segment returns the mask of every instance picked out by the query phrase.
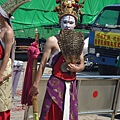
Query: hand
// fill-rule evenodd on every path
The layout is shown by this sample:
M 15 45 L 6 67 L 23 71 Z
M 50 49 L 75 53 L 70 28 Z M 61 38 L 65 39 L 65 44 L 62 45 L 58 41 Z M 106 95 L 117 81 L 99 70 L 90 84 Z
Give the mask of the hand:
M 68 71 L 73 72 L 77 72 L 78 70 L 78 66 L 74 65 L 76 64 L 69 63 L 67 69 Z
M 39 90 L 38 86 L 33 85 L 30 90 L 30 95 L 33 96 L 37 95 L 39 92 Z

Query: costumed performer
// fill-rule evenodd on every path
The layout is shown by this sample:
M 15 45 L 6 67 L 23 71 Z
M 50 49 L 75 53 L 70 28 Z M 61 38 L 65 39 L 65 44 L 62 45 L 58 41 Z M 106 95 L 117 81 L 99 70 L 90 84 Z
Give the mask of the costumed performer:
M 78 120 L 78 101 L 76 85 L 76 72 L 79 72 L 83 70 L 84 68 L 84 60 L 83 51 L 79 57 L 80 63 L 81 64 L 77 64 L 69 63 L 66 68 L 68 72 L 62 72 L 61 67 L 61 66 L 65 61 L 65 60 L 61 52 L 60 47 L 58 43 L 58 38 L 57 40 L 58 35 L 50 37 L 48 40 L 47 40 L 44 48 L 44 52 L 38 69 L 35 80 L 32 87 L 31 88 L 30 92 L 31 96 L 33 96 L 39 93 L 39 88 L 38 88 L 40 80 L 44 71 L 44 69 L 49 58 L 50 55 L 51 57 L 49 63 L 52 68 L 52 74 L 49 79 L 47 83 L 46 92 L 44 99 L 40 117 L 39 120 Z M 68 29 L 74 30 L 74 27 L 75 29 L 78 18 L 77 14 L 78 16 L 79 8 L 82 6 L 75 3 L 77 2 L 73 0 L 71 1 L 65 0 L 64 2 L 60 1 L 60 5 L 57 7 L 55 8 L 58 10 L 59 18 L 59 23 L 61 27 L 61 30 L 70 30 Z M 70 72 L 74 73 L 71 76 Z
M 11 58 L 11 53 L 14 41 L 14 34 L 13 30 L 11 26 L 10 19 L 9 15 L 3 10 L 1 6 L 0 7 L 0 120 L 10 120 L 10 113 L 12 98 L 12 76 L 11 78 L 12 70 L 12 62 L 13 62 Z M 14 54 L 13 52 L 12 54 Z

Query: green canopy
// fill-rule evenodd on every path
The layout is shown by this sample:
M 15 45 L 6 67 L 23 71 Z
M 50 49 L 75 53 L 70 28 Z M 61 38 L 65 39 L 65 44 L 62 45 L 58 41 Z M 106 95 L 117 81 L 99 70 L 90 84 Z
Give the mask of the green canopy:
M 0 5 L 1 5 L 8 0 L 0 0 Z
M 51 34 L 55 34 L 57 33 L 59 29 L 55 27 L 57 24 L 58 26 L 58 14 L 53 11 L 56 6 L 57 6 L 56 1 L 57 0 L 31 0 L 31 1 L 26 3 L 21 6 L 13 13 L 14 19 L 15 20 L 12 20 L 13 29 L 14 29 L 16 37 L 21 37 L 20 35 L 24 35 L 22 37 L 32 37 L 34 36 L 34 32 L 36 28 L 37 28 L 41 35 L 41 37 L 46 37 L 47 34 L 51 32 L 53 33 Z M 82 24 L 91 23 L 93 23 L 94 20 L 103 7 L 109 4 L 118 3 L 120 3 L 120 0 L 86 0 L 85 5 L 84 3 L 84 8 L 82 8 L 83 13 L 84 12 Z M 8 0 L 1 0 L 0 3 L 1 4 L 2 4 Z M 51 28 L 45 26 L 52 26 Z M 54 25 L 55 28 L 52 28 Z M 79 1 L 82 2 L 81 0 Z M 50 33 L 49 35 L 51 35 Z M 79 24 L 79 21 L 78 22 Z
M 17 30 L 29 28 L 35 28 L 40 26 L 49 25 L 54 25 L 58 23 L 58 20 L 57 13 L 53 12 L 54 9 L 56 5 L 56 3 L 51 0 L 33 0 L 31 1 L 27 3 L 26 3 L 20 7 L 15 11 L 13 15 L 16 18 L 12 21 L 14 28 L 14 30 Z

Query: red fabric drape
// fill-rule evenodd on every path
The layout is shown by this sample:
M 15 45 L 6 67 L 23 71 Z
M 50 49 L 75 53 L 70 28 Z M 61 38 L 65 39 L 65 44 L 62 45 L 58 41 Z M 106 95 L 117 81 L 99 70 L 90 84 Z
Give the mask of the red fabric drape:
M 4 55 L 4 50 L 0 42 L 0 59 L 3 59 Z
M 52 104 L 50 108 L 49 112 L 46 118 L 46 120 L 63 120 L 63 113 L 59 107 L 53 102 L 52 103 Z
M 10 110 L 4 112 L 0 112 L 0 120 L 10 120 Z
M 28 49 L 28 63 L 27 61 L 26 71 L 24 79 L 23 87 L 22 92 L 22 96 L 21 103 L 24 104 L 32 105 L 32 103 L 31 98 L 32 98 L 30 94 L 29 93 L 30 89 L 32 85 L 32 71 L 33 63 L 36 58 L 38 58 L 38 56 L 40 53 L 39 49 L 38 48 L 38 44 L 36 42 L 32 42 L 34 43 L 31 43 L 31 45 Z

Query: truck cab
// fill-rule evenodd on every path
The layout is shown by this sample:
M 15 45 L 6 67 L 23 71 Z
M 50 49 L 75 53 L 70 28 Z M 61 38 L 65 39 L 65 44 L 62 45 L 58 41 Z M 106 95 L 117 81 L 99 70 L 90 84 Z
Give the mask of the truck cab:
M 89 37 L 88 52 L 88 57 L 89 61 L 93 62 L 98 64 L 98 68 L 100 76 L 101 75 L 116 75 L 117 73 L 117 69 L 116 64 L 118 60 L 120 52 L 120 4 L 113 4 L 111 5 L 105 6 L 99 14 L 93 24 L 91 25 Z

